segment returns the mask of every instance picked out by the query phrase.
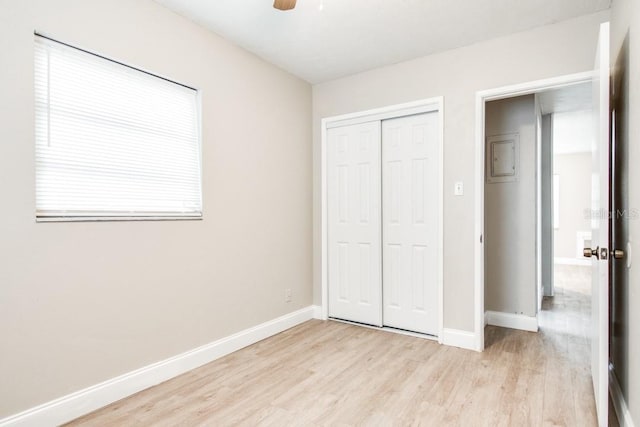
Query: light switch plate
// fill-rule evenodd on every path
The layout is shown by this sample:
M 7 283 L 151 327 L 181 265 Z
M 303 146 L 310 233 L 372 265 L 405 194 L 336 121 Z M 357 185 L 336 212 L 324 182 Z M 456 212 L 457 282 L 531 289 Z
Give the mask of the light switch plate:
M 463 182 L 456 182 L 454 185 L 454 195 L 457 196 L 461 196 L 465 193 L 464 192 Z

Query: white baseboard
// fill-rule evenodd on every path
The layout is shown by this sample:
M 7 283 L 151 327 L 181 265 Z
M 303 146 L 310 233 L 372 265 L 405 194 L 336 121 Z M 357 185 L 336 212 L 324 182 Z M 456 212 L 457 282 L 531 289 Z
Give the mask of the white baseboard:
M 534 332 L 538 332 L 538 321 L 537 317 L 532 317 L 524 315 L 492 311 L 485 311 L 485 324 L 490 325 Z
M 583 258 L 585 259 L 577 258 L 571 258 L 555 257 L 554 260 L 554 264 L 565 265 L 587 266 L 591 266 L 591 260 L 589 259 Z
M 126 397 L 196 368 L 309 320 L 313 318 L 316 310 L 314 306 L 309 306 L 197 348 L 117 377 L 0 420 L 0 427 L 60 425 Z
M 612 401 L 620 426 L 621 427 L 634 427 L 634 423 L 617 379 L 612 370 L 610 368 L 609 373 L 609 390 L 611 395 Z
M 443 331 L 442 344 L 461 348 L 475 351 L 477 346 L 477 341 L 475 333 L 472 332 L 454 329 L 444 328 Z
M 322 307 L 318 305 L 314 305 L 312 306 L 311 306 L 313 310 L 313 318 L 316 319 L 323 320 L 322 315 Z

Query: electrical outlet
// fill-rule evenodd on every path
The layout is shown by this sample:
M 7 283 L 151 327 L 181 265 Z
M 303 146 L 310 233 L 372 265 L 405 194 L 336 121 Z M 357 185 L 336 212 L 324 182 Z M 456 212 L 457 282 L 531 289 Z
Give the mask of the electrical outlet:
M 292 301 L 292 292 L 290 288 L 286 288 L 288 289 L 285 289 L 285 302 L 287 302 L 287 303 Z

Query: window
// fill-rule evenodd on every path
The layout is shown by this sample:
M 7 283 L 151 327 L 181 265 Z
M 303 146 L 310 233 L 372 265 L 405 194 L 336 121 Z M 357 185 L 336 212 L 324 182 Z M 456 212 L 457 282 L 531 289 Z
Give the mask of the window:
M 201 174 L 201 153 L 199 133 L 199 112 L 197 90 L 40 36 L 35 37 L 36 216 L 38 221 L 56 220 L 198 218 L 202 217 Z

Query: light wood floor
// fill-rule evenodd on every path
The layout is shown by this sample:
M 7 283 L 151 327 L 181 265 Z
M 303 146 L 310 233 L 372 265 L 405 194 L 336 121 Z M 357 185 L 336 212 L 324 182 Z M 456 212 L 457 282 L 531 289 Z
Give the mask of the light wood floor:
M 557 288 L 556 298 L 545 300 L 541 332 L 533 333 L 494 327 L 486 327 L 486 351 L 479 353 L 440 345 L 431 341 L 330 321 L 310 321 L 169 381 L 111 405 L 77 420 L 69 425 L 151 425 L 158 426 L 197 425 L 217 426 L 230 425 L 318 425 L 533 426 L 547 425 L 584 426 L 596 425 L 595 410 L 589 372 L 589 349 L 586 326 L 588 322 L 588 296 L 579 292 Z

